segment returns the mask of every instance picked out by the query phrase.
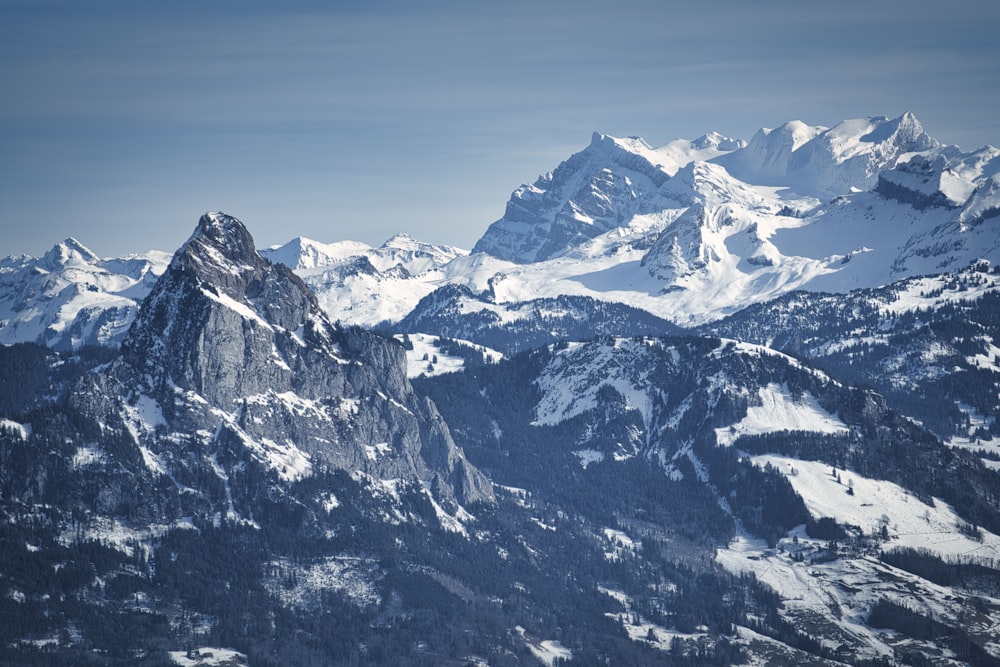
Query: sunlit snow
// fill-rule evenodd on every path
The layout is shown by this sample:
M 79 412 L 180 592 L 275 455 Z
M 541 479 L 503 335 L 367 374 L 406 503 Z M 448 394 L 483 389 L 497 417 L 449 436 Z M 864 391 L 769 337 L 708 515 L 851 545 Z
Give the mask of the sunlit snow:
M 787 384 L 779 385 L 773 383 L 759 389 L 756 398 L 747 408 L 747 415 L 739 422 L 727 428 L 715 429 L 718 444 L 729 445 L 742 435 L 757 435 L 788 430 L 829 434 L 846 433 L 850 430 L 837 416 L 830 413 L 821 407 L 813 396 L 807 392 L 796 399 L 790 394 Z

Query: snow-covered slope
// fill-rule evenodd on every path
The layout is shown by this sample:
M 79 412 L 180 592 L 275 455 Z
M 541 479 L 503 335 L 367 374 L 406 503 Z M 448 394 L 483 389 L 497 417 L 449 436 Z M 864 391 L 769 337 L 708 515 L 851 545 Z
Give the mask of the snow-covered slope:
M 538 180 L 513 192 L 504 217 L 489 227 L 469 257 L 455 250 L 420 255 L 429 259 L 422 265 L 384 259 L 384 249 L 345 254 L 340 246 L 326 265 L 340 268 L 320 270 L 311 247 L 296 255 L 289 246 L 273 257 L 295 268 L 316 290 L 332 318 L 362 324 L 398 321 L 423 298 L 444 285 L 460 285 L 478 293 L 488 290 L 497 310 L 538 299 L 569 295 L 627 304 L 684 326 L 700 324 L 798 289 L 840 292 L 883 285 L 902 278 L 957 269 L 980 257 L 1000 263 L 1000 234 L 994 221 L 1000 210 L 1000 151 L 990 146 L 968 154 L 930 138 L 912 113 L 895 118 L 877 117 L 847 120 L 829 129 L 793 121 L 772 130 L 762 129 L 748 143 L 710 134 L 693 141 L 677 140 L 655 149 L 642 140 L 595 134 L 590 145 Z
M 442 269 L 454 260 L 468 255 L 467 251 L 455 247 L 429 244 L 418 241 L 408 234 L 397 234 L 376 249 L 361 243 L 346 241 L 326 244 L 299 237 L 284 245 L 261 251 L 262 256 L 273 262 L 284 264 L 295 271 L 316 293 L 323 308 L 334 320 L 366 326 L 373 326 L 385 321 L 395 321 L 401 318 L 446 278 Z
M 605 528 L 606 559 L 640 563 L 684 516 L 698 496 L 730 518 L 733 534 L 715 553 L 715 561 L 734 574 L 752 573 L 781 600 L 767 616 L 750 608 L 737 624 L 749 629 L 784 623 L 784 641 L 812 655 L 765 659 L 760 646 L 752 650 L 759 664 L 826 664 L 819 657 L 842 663 L 888 658 L 906 663 L 922 655 L 988 665 L 1000 652 L 994 640 L 1000 621 L 995 568 L 1000 549 L 1000 522 L 994 490 L 998 477 L 968 453 L 952 449 L 909 420 L 893 412 L 879 394 L 845 385 L 803 362 L 765 347 L 729 340 L 689 338 L 607 339 L 558 345 L 464 374 L 464 383 L 441 376 L 427 381 L 467 450 L 492 462 L 496 474 L 587 508 L 614 503 L 612 494 L 599 492 L 615 478 L 617 494 L 636 488 L 635 506 L 614 511 L 615 528 Z M 611 617 L 622 622 L 632 640 L 668 650 L 672 637 L 708 632 L 673 615 L 661 616 L 637 603 L 646 592 L 635 586 L 630 594 L 610 586 L 601 590 L 625 607 Z M 663 500 L 664 518 L 657 500 L 683 488 L 684 499 Z M 713 522 L 701 514 L 698 534 L 705 536 Z M 923 634 L 914 620 L 936 628 L 934 634 Z
M 514 191 L 503 218 L 489 227 L 471 254 L 458 248 L 428 244 L 400 234 L 378 247 L 350 241 L 321 243 L 301 237 L 261 252 L 266 259 L 289 266 L 315 291 L 323 308 L 333 320 L 366 326 L 391 325 L 405 318 L 426 296 L 450 284 L 489 294 L 492 307 L 503 320 L 527 302 L 569 296 L 626 304 L 683 326 L 698 325 L 797 290 L 844 292 L 878 286 L 903 278 L 955 270 L 980 257 L 1000 264 L 1000 150 L 988 147 L 969 153 L 930 138 L 912 113 L 893 118 L 875 117 L 847 120 L 829 129 L 795 121 L 757 132 L 748 143 L 711 133 L 694 140 L 676 140 L 655 149 L 641 139 L 594 134 L 590 145 L 538 180 Z M 130 317 L 125 300 L 146 289 L 158 270 L 156 262 L 139 288 L 125 263 L 95 265 L 96 258 L 66 250 L 64 260 L 87 265 L 93 276 L 58 279 L 42 260 L 9 257 L 0 276 L 1 340 L 44 340 L 51 344 L 78 345 L 85 341 L 114 344 Z M 98 281 L 96 267 L 111 274 Z
M 1000 454 L 1000 323 L 995 314 L 1000 311 L 1000 270 L 983 260 L 953 273 L 902 280 L 882 288 L 859 290 L 846 294 L 819 294 L 799 292 L 747 309 L 705 327 L 701 331 L 765 345 L 813 360 L 846 381 L 876 387 L 904 413 L 952 444 L 988 453 L 991 465 Z
M 138 306 L 169 262 L 169 254 L 153 251 L 144 254 L 112 259 L 101 259 L 75 239 L 71 238 L 56 245 L 40 258 L 10 257 L 0 260 L 0 343 L 37 342 L 59 349 L 76 349 L 84 345 L 117 346 L 133 320 Z
M 671 206 L 659 193 L 661 186 L 680 168 L 694 160 L 716 155 L 743 145 L 716 135 L 706 136 L 693 142 L 675 141 L 660 149 L 654 149 L 639 138 L 620 139 L 595 133 L 589 146 L 558 166 L 555 171 L 540 177 L 533 185 L 523 185 L 512 195 L 503 218 L 492 224 L 473 250 L 520 263 L 537 262 L 559 255 L 567 249 L 621 226 L 634 216 Z

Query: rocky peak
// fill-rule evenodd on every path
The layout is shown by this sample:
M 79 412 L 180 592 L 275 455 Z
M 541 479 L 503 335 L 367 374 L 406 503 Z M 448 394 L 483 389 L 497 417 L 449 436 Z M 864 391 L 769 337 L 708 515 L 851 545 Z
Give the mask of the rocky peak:
M 883 117 L 878 117 L 871 119 L 877 122 L 877 126 L 870 132 L 860 138 L 861 141 L 872 143 L 890 143 L 902 152 L 913 152 L 930 150 L 940 147 L 940 143 L 925 133 L 923 126 L 912 112 L 908 111 L 893 120 Z
M 210 212 L 201 217 L 194 233 L 175 255 L 170 270 L 179 270 L 190 273 L 204 282 L 214 286 L 231 296 L 238 297 L 248 284 L 262 275 L 269 263 L 258 254 L 253 244 L 253 239 L 243 224 L 237 219 L 224 213 Z
M 670 177 L 661 162 L 665 159 L 640 138 L 617 138 L 595 132 L 589 145 L 562 163 L 549 175 L 541 177 L 531 185 L 523 185 L 514 192 L 508 202 L 504 217 L 492 224 L 472 250 L 519 263 L 538 262 L 557 256 L 610 230 L 625 225 L 632 216 L 645 210 L 657 191 Z
M 252 237 L 238 219 L 220 214 L 206 214 L 145 301 L 122 347 L 122 359 L 108 372 L 108 386 L 129 387 L 132 404 L 160 406 L 168 433 L 184 434 L 162 441 L 154 433 L 135 437 L 160 459 L 160 468 L 171 470 L 177 455 L 171 443 L 199 432 L 209 439 L 198 447 L 223 447 L 277 469 L 280 476 L 294 479 L 308 474 L 314 464 L 361 473 L 379 479 L 414 479 L 430 489 L 435 478 L 445 479 L 457 498 L 472 502 L 492 499 L 490 486 L 481 473 L 466 462 L 434 408 L 414 394 L 406 376 L 405 351 L 398 342 L 361 329 L 345 329 L 329 321 L 309 288 L 284 265 L 270 263 L 256 253 Z

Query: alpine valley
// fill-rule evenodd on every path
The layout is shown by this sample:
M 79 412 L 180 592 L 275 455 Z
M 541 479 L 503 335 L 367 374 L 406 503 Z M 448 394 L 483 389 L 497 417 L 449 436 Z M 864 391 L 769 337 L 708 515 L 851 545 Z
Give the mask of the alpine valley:
M 909 114 L 848 120 L 828 129 L 793 121 L 741 141 L 714 133 L 661 145 L 601 135 L 546 175 L 517 190 L 471 251 L 396 235 L 381 246 L 299 239 L 259 250 L 244 223 L 224 213 L 206 213 L 181 249 L 104 260 L 71 238 L 40 257 L 0 259 L 0 664 L 83 665 L 999 665 L 1000 653 L 1000 149 L 943 146 Z

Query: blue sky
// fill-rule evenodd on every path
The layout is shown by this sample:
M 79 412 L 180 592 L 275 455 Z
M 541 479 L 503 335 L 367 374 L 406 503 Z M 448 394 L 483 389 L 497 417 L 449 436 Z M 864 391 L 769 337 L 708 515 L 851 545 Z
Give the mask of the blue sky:
M 913 111 L 933 137 L 969 149 L 1000 144 L 1000 5 L 979 0 L 844 2 L 534 2 L 267 2 L 223 0 L 208 2 L 0 0 L 0 254 L 37 253 L 72 235 L 104 257 L 153 248 L 173 251 L 190 235 L 202 211 L 219 209 L 242 218 L 262 248 L 300 235 L 323 241 L 350 239 L 376 244 L 403 230 L 428 241 L 469 247 L 502 212 L 509 193 L 587 145 L 592 132 L 641 136 L 654 145 L 715 131 L 741 138 L 792 119 L 828 126 L 846 118 Z

